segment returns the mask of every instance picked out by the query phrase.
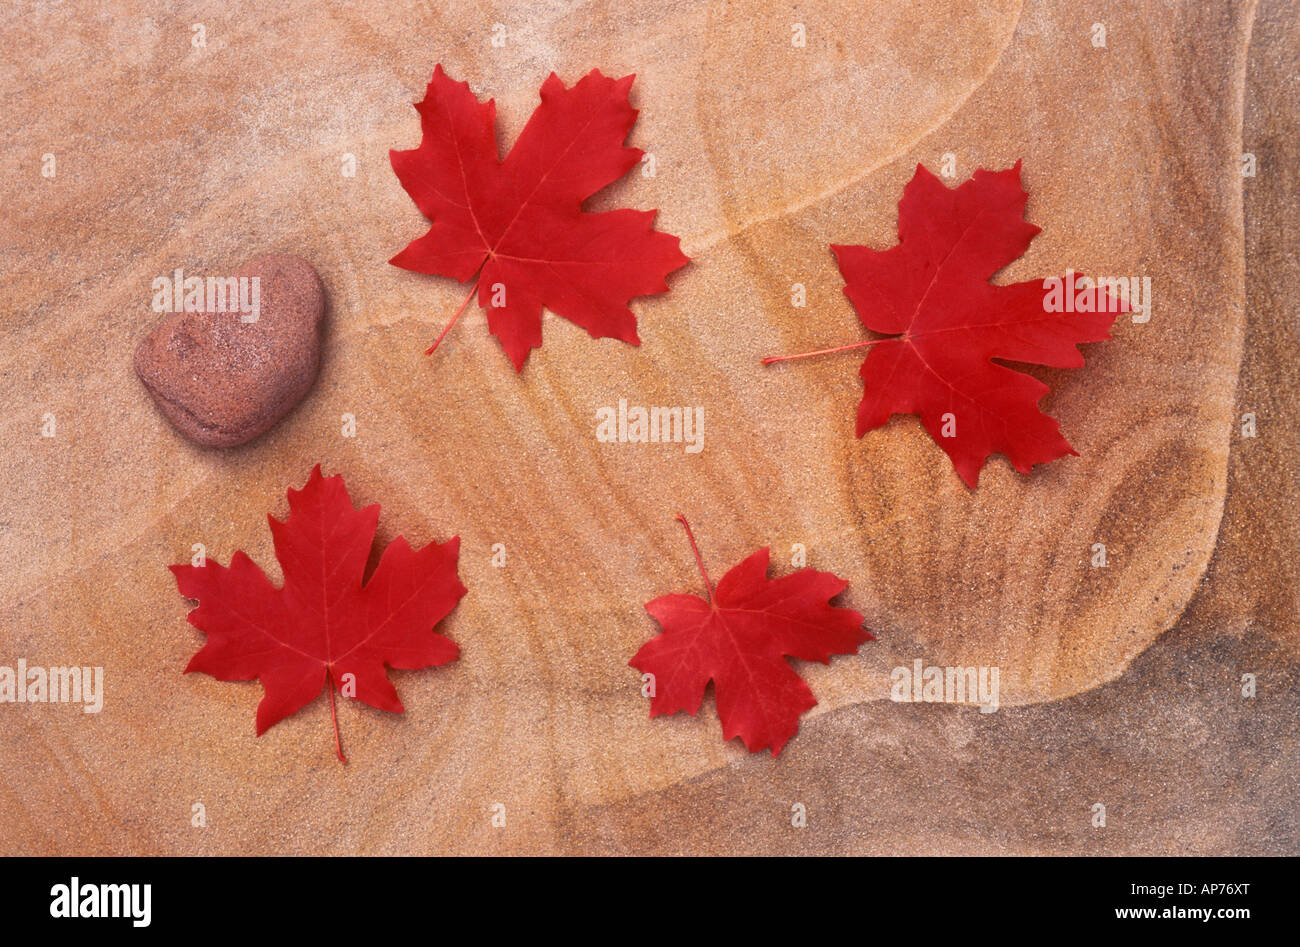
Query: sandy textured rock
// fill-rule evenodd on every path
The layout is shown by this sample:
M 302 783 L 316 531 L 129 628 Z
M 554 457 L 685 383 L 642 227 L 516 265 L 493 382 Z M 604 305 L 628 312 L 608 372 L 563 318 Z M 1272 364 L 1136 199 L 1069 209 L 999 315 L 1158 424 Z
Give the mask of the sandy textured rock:
M 270 429 L 304 397 L 315 379 L 319 365 L 320 329 L 325 300 L 319 277 L 309 262 L 290 254 L 269 254 L 250 261 L 231 277 L 239 300 L 197 312 L 185 312 L 181 282 L 173 289 L 162 287 L 179 310 L 167 315 L 141 342 L 134 355 L 134 369 L 164 415 L 183 434 L 200 445 L 226 447 L 245 443 Z
M 923 844 L 956 851 L 1163 851 L 1173 839 L 1207 852 L 1272 845 L 1294 853 L 1296 586 L 1294 297 L 1295 21 L 1285 3 L 899 2 L 753 5 L 670 3 L 288 5 L 271 20 L 254 6 L 196 2 L 175 15 L 129 3 L 95 20 L 40 4 L 0 12 L 10 110 L 3 142 L 1 429 L 0 658 L 105 666 L 105 710 L 0 705 L 6 777 L 0 791 L 0 850 L 37 852 L 868 851 Z M 958 178 L 1023 159 L 1029 219 L 1044 231 L 998 282 L 1077 271 L 1152 278 L 1156 300 L 1149 324 L 1122 323 L 1077 372 L 1031 371 L 1053 387 L 1043 405 L 1080 453 L 1022 477 L 996 458 L 969 492 L 914 418 L 853 438 L 858 358 L 848 355 L 761 369 L 760 357 L 860 339 L 828 244 L 891 245 L 900 190 L 919 161 L 934 169 L 951 153 Z M 600 339 L 548 315 L 543 346 L 517 377 L 472 309 L 431 359 L 421 354 L 463 298 L 462 287 L 385 264 L 425 224 L 388 168 L 387 151 L 419 142 L 413 109 L 436 61 L 496 103 L 503 147 L 523 128 L 546 74 L 636 73 L 632 143 L 656 155 L 656 176 L 628 175 L 588 205 L 653 207 L 693 260 L 664 296 L 636 301 L 641 347 Z M 342 706 L 351 766 L 334 761 L 326 701 L 253 738 L 258 688 L 179 674 L 200 642 L 166 568 L 201 544 L 222 563 L 240 548 L 277 576 L 264 518 L 316 462 L 346 476 L 357 503 L 383 503 L 380 544 L 400 533 L 418 544 L 460 533 L 466 598 L 446 626 L 464 657 L 439 675 L 399 674 L 405 717 Z M 656 632 L 641 603 L 696 584 L 695 565 L 671 515 L 688 514 L 710 562 L 728 563 L 770 543 L 778 575 L 801 542 L 812 565 L 852 580 L 844 604 L 865 613 L 879 640 L 806 675 L 821 702 L 776 762 L 721 743 L 715 714 L 650 721 L 628 658 Z M 332 305 L 317 387 L 294 413 L 251 444 L 215 453 L 175 437 L 130 371 L 132 349 L 151 322 L 149 281 L 175 268 L 213 273 L 271 235 L 316 264 Z M 1004 709 L 996 716 L 888 703 L 889 670 L 913 661 L 1001 666 Z M 705 408 L 705 449 L 597 443 L 595 410 L 619 402 Z M 1123 793 L 1130 829 L 1087 836 L 1074 820 L 1100 792 Z M 789 803 L 813 802 L 809 834 L 789 839 Z M 1270 684 L 1247 710 L 1235 694 L 1250 670 Z M 1256 410 L 1262 437 L 1240 439 L 1240 414 Z M 1260 156 L 1259 177 L 1242 179 L 1242 151 Z M 208 805 L 208 829 L 190 828 L 192 802 Z M 495 802 L 508 806 L 508 830 L 489 827 Z M 808 307 L 791 307 L 791 284 L 807 287 Z M 1107 24 L 1107 46 L 1091 45 L 1093 23 Z M 807 46 L 791 45 L 793 22 L 806 25 Z M 1111 565 L 1089 565 L 1099 541 Z

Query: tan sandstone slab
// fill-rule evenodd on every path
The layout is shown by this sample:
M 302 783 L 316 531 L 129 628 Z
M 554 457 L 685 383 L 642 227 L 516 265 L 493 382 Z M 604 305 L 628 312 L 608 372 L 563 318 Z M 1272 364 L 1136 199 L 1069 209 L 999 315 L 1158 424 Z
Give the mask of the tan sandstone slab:
M 3 708 L 0 850 L 47 853 L 557 851 L 570 846 L 578 813 L 648 805 L 692 777 L 758 763 L 722 740 L 710 700 L 700 718 L 650 719 L 627 660 L 656 629 L 641 604 L 663 592 L 695 590 L 699 577 L 672 514 L 688 514 L 715 572 L 769 543 L 782 570 L 794 542 L 807 545 L 810 564 L 851 579 L 846 597 L 880 637 L 858 656 L 802 669 L 822 702 L 803 724 L 864 719 L 887 740 L 905 740 L 913 722 L 887 701 L 890 669 L 908 663 L 1000 665 L 1007 708 L 1061 700 L 1113 681 L 1181 615 L 1207 568 L 1223 508 L 1246 321 L 1241 124 L 1254 5 L 1005 2 L 755 5 L 677 1 L 573 6 L 363 3 L 337 8 L 197 3 L 174 15 L 131 2 L 95 20 L 40 5 L 0 13 L 7 100 L 0 258 L 3 275 L 0 539 L 0 658 L 105 666 L 108 692 L 98 716 L 67 707 Z M 1122 323 L 1079 372 L 1032 371 L 1054 388 L 1044 403 L 1080 453 L 1022 477 L 996 458 L 971 493 L 913 418 L 854 439 L 858 360 L 849 354 L 761 369 L 759 357 L 860 339 L 828 243 L 892 244 L 900 190 L 919 161 L 934 169 L 951 152 L 960 176 L 1023 159 L 1029 218 L 1044 231 L 999 282 L 1077 271 L 1151 277 L 1156 299 L 1149 324 Z M 634 144 L 656 154 L 657 176 L 629 175 L 590 205 L 652 207 L 695 262 L 671 278 L 671 294 L 635 302 L 643 346 L 627 347 L 548 315 L 544 343 L 518 377 L 473 309 L 431 359 L 421 354 L 464 296 L 456 283 L 399 271 L 384 262 L 424 225 L 387 165 L 387 151 L 418 142 L 416 102 L 436 62 L 497 104 L 503 149 L 525 124 L 545 75 L 636 74 Z M 265 520 L 316 463 L 345 476 L 357 504 L 382 503 L 381 543 L 401 534 L 418 544 L 460 534 L 466 597 L 444 627 L 464 656 L 446 669 L 392 674 L 409 712 L 403 718 L 349 705 L 340 710 L 351 766 L 335 762 L 324 699 L 255 740 L 252 720 L 261 687 L 179 674 L 200 641 L 167 569 L 200 542 L 222 563 L 241 548 L 278 579 Z M 318 268 L 330 302 L 318 382 L 290 417 L 248 446 L 217 452 L 186 443 L 158 416 L 131 369 L 131 352 L 152 323 L 150 280 L 181 265 L 197 274 L 271 250 L 298 253 Z M 595 411 L 620 400 L 704 407 L 706 448 L 598 444 Z M 767 774 L 833 772 L 833 741 L 795 738 Z M 493 835 L 488 808 L 505 803 L 511 830 Z M 193 801 L 209 806 L 207 830 L 188 824 Z M 807 285 L 808 308 L 790 307 L 794 282 Z M 1109 567 L 1089 564 L 1095 542 L 1107 544 Z M 795 17 L 807 27 L 807 47 L 790 45 Z M 1105 49 L 1089 42 L 1096 21 L 1109 25 Z M 41 178 L 42 154 L 57 155 L 57 177 Z M 508 547 L 507 568 L 491 567 L 493 543 Z M 191 45 L 193 23 L 206 25 L 206 48 Z M 43 415 L 55 415 L 57 436 L 40 437 Z M 491 45 L 493 23 L 507 26 L 506 46 Z M 610 830 L 613 851 L 639 847 Z M 1274 631 L 1290 655 L 1293 628 Z

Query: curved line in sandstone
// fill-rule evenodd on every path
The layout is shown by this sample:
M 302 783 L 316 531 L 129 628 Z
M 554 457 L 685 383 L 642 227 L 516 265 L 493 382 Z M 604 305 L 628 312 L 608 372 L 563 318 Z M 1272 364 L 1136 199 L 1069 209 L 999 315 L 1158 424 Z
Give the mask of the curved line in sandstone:
M 1229 449 L 1224 451 L 1218 479 L 1223 486 L 1214 500 L 1213 524 L 1207 535 L 1209 542 L 1198 557 L 1198 568 L 1189 577 L 1183 602 L 1146 645 L 1133 651 L 1113 672 L 1087 686 L 1075 688 L 1052 697 L 1018 702 L 1003 701 L 1002 706 L 1022 706 L 1059 701 L 1083 694 L 1116 680 L 1126 673 L 1133 660 L 1145 652 L 1177 623 L 1196 596 L 1198 588 L 1214 556 L 1226 500 L 1228 470 L 1231 451 L 1231 436 L 1226 434 Z M 1236 366 L 1232 379 L 1231 402 L 1235 407 L 1242 355 L 1244 330 L 1247 317 L 1245 306 L 1245 290 L 1246 248 L 1244 239 L 1244 195 L 1242 180 L 1239 176 L 1234 179 L 1236 188 L 1238 230 L 1243 237 L 1239 250 L 1241 262 L 1236 289 L 1240 316 L 1231 345 L 1233 351 L 1231 360 Z M 1258 0 L 1250 5 L 1250 18 L 1245 30 L 1241 67 L 1235 78 L 1237 83 L 1238 151 L 1244 149 L 1244 129 L 1246 78 L 1249 68 L 1253 30 L 1258 11 Z M 823 701 L 809 711 L 803 719 L 808 720 L 827 712 L 861 704 L 888 699 L 882 695 L 848 700 L 842 703 Z
M 772 212 L 752 216 L 733 228 L 709 232 L 694 239 L 682 239 L 682 252 L 691 257 L 763 223 L 803 210 L 833 196 L 863 179 L 880 168 L 892 162 L 945 125 L 987 82 L 999 66 L 1016 33 L 1022 15 L 1025 0 L 1021 0 L 1002 45 L 991 59 L 985 72 L 957 101 L 930 126 L 917 133 L 915 137 L 906 142 L 871 165 L 812 194 L 787 204 Z

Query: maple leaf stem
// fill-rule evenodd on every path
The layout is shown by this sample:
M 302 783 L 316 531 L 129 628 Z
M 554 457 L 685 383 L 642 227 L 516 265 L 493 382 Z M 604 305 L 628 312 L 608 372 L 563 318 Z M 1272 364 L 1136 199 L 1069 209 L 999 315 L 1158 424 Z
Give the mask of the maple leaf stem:
M 345 764 L 349 763 L 342 750 L 338 724 L 334 692 L 335 688 L 332 667 L 327 667 L 328 685 L 330 700 L 330 706 L 333 723 L 334 735 L 336 746 L 336 752 L 340 761 Z
M 891 339 L 876 339 L 799 354 L 768 357 L 761 359 L 761 365 L 767 365 L 778 362 L 815 356 L 834 353 L 871 346 L 886 341 L 895 341 Z
M 434 353 L 440 344 L 465 310 L 478 289 L 478 284 L 479 280 L 476 278 L 474 283 L 466 297 L 449 322 L 435 341 L 425 352 L 426 356 Z
M 709 603 L 714 606 L 713 586 L 705 568 L 695 537 L 687 520 L 682 514 L 678 513 L 674 516 L 682 525 L 685 531 L 698 565 L 699 570 L 705 584 Z

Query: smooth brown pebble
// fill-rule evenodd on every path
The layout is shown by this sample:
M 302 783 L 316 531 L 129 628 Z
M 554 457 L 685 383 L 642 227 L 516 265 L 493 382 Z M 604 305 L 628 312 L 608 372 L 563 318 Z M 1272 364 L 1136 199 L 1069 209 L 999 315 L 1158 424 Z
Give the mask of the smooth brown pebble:
M 134 359 L 136 372 L 167 419 L 185 436 L 202 445 L 226 447 L 245 443 L 270 429 L 304 397 L 319 371 L 320 325 L 324 310 L 324 289 L 314 267 L 301 257 L 285 254 L 268 254 L 252 259 L 234 275 L 238 277 L 259 277 L 260 311 L 256 321 L 244 322 L 237 302 L 233 312 L 176 312 L 168 314 L 138 346 Z

